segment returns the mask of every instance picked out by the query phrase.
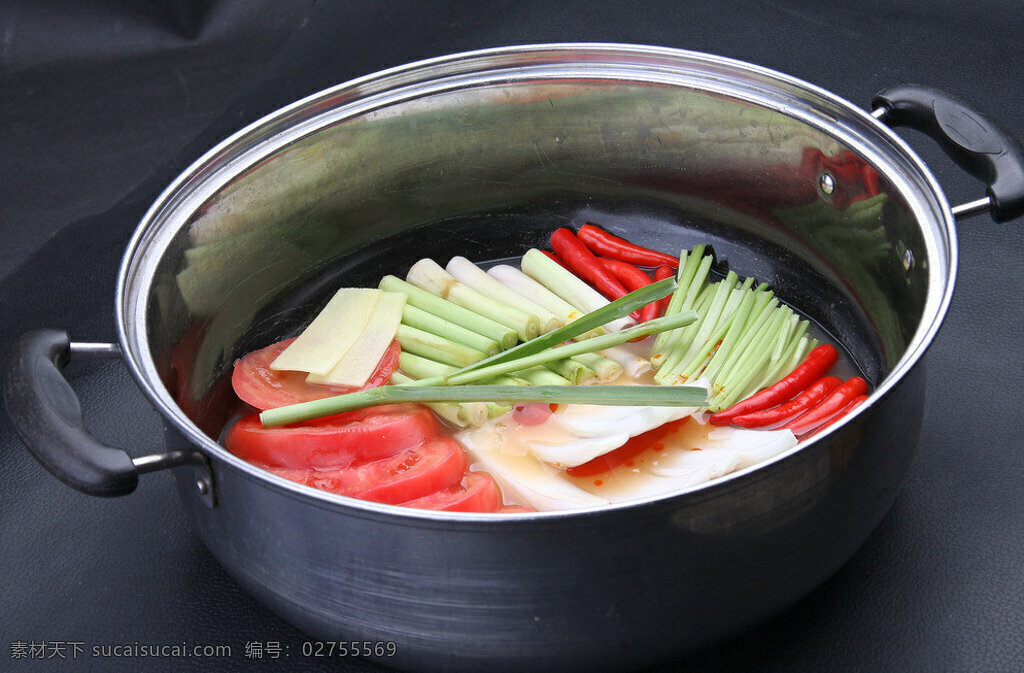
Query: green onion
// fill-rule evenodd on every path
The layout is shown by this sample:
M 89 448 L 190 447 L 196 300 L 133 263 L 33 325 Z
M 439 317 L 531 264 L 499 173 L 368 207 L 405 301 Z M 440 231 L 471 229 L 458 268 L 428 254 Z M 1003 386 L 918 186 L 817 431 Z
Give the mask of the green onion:
M 403 386 L 384 386 L 261 412 L 263 427 L 272 427 L 294 423 L 340 412 L 381 405 L 408 402 L 431 403 L 460 402 L 488 402 L 582 404 L 624 406 L 649 406 L 702 407 L 707 403 L 706 392 L 702 387 L 676 386 L 609 385 L 605 386 L 492 386 L 488 385 L 415 387 Z

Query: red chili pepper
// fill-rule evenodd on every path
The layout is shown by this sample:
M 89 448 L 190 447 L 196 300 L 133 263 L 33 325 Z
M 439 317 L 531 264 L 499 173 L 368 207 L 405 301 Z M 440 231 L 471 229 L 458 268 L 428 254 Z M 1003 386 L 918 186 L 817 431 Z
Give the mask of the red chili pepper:
M 650 284 L 654 281 L 648 274 L 637 267 L 627 263 L 606 258 L 598 258 L 602 265 L 608 270 L 630 291 L 635 291 Z M 644 322 L 658 317 L 658 303 L 654 301 L 644 306 L 636 317 L 639 322 Z
M 675 272 L 671 267 L 664 265 L 657 267 L 654 273 L 654 281 L 660 281 L 675 276 Z M 658 316 L 664 316 L 668 308 L 672 296 L 671 294 L 657 301 L 658 309 Z
M 566 265 L 558 256 L 551 252 L 546 250 L 541 250 L 542 253 L 557 263 L 564 268 L 569 269 Z
M 712 415 L 709 420 L 712 425 L 727 425 L 737 416 L 763 410 L 787 401 L 804 390 L 812 383 L 825 374 L 838 359 L 838 353 L 834 347 L 828 344 L 822 344 L 813 349 L 801 364 L 789 374 L 776 383 L 727 409 Z
M 661 265 L 666 265 L 672 268 L 678 268 L 679 260 L 671 255 L 639 246 L 609 233 L 589 223 L 583 225 L 578 232 L 579 239 L 593 252 L 612 259 L 642 266 L 655 267 Z
M 821 425 L 802 437 L 803 440 L 821 432 L 842 418 L 858 406 L 869 397 L 865 394 L 856 397 L 852 400 L 838 413 Z
M 627 294 L 627 290 L 600 262 L 575 235 L 572 231 L 566 228 L 560 228 L 551 234 L 551 245 L 554 251 L 564 262 L 572 272 L 591 284 L 606 297 L 612 300 L 617 299 Z
M 832 419 L 833 416 L 841 412 L 857 397 L 863 395 L 867 392 L 867 385 L 863 378 L 856 376 L 849 379 L 837 388 L 828 396 L 804 414 L 784 425 L 783 429 L 789 429 L 797 436 L 803 435 Z
M 826 376 L 817 380 L 803 392 L 788 402 L 780 405 L 759 411 L 734 417 L 731 421 L 733 425 L 748 428 L 762 427 L 779 424 L 798 415 L 811 408 L 824 398 L 843 382 L 838 378 L 833 376 Z

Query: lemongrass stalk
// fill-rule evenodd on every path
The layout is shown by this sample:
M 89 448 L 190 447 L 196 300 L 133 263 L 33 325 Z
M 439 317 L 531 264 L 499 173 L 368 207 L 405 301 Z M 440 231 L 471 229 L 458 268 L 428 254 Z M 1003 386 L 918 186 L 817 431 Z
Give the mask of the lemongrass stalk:
M 653 369 L 649 359 L 640 356 L 627 348 L 621 347 L 613 347 L 601 350 L 601 355 L 612 360 L 620 365 L 625 373 L 634 378 L 638 378 Z
M 403 372 L 414 379 L 419 379 L 437 376 L 444 376 L 457 370 L 456 367 L 421 356 L 408 351 L 403 350 L 400 354 L 398 368 Z
M 460 403 L 456 402 L 428 402 L 423 403 L 440 417 L 455 427 L 463 428 L 469 426 L 478 427 L 484 424 L 489 416 L 487 405 L 479 402 Z M 397 371 L 392 373 L 391 381 L 396 384 L 402 384 L 412 382 L 413 378 Z
M 503 348 L 510 348 L 519 341 L 515 330 L 441 298 L 406 282 L 392 275 L 388 275 L 382 278 L 378 286 L 382 290 L 406 293 L 407 303 L 494 340 Z
M 570 323 L 582 316 L 584 312 L 573 306 L 524 273 L 520 269 L 507 265 L 497 265 L 487 270 L 487 274 L 507 288 L 528 300 L 550 311 L 566 324 Z
M 594 352 L 624 343 L 634 338 L 643 337 L 687 324 L 696 319 L 696 314 L 691 310 L 674 315 L 651 320 L 620 332 L 608 334 L 582 341 L 569 343 L 548 349 L 510 361 L 502 362 L 478 368 L 468 367 L 449 375 L 413 382 L 410 386 L 435 385 L 457 385 L 481 381 L 491 377 L 508 373 L 585 353 Z
M 493 377 L 482 382 L 483 384 L 494 385 L 509 385 L 518 386 L 531 385 L 529 381 L 519 377 L 508 375 L 502 375 Z
M 512 404 L 506 404 L 495 402 L 487 402 L 486 405 L 488 412 L 488 418 L 491 419 L 497 418 L 506 414 L 512 410 L 513 406 Z
M 707 404 L 706 389 L 698 386 L 640 386 L 636 385 L 580 386 L 492 386 L 485 385 L 416 387 L 409 385 L 389 385 L 264 411 L 260 416 L 263 426 L 270 427 L 300 422 L 337 413 L 374 406 L 406 402 L 434 403 L 439 402 L 490 402 L 580 404 L 627 406 L 703 407 Z
M 397 331 L 396 336 L 403 350 L 439 362 L 456 367 L 463 367 L 483 360 L 487 356 L 481 352 L 464 345 L 424 331 L 402 324 Z
M 504 362 L 538 352 L 592 331 L 593 328 L 625 315 L 669 294 L 675 286 L 674 279 L 665 279 L 651 284 L 629 293 L 597 310 L 586 314 L 563 327 L 495 355 L 467 368 L 469 370 Z
M 564 321 L 554 313 L 513 291 L 491 276 L 471 261 L 464 257 L 456 256 L 449 260 L 445 268 L 448 273 L 462 283 L 480 293 L 506 305 L 514 306 L 533 316 L 537 317 L 540 325 L 541 333 L 547 333 L 564 325 Z
M 549 363 L 545 366 L 566 379 L 573 385 L 584 385 L 590 383 L 596 383 L 598 379 L 597 374 L 590 368 L 578 361 L 570 358 Z
M 525 369 L 515 371 L 516 375 L 528 381 L 533 385 L 571 385 L 570 381 L 544 366 L 539 365 Z
M 622 374 L 624 370 L 624 366 L 620 363 L 597 353 L 587 353 L 574 356 L 570 359 L 581 363 L 596 373 L 598 382 L 604 384 L 610 383 L 618 379 Z
M 526 341 L 535 337 L 540 333 L 539 319 L 516 307 L 493 299 L 478 292 L 456 279 L 430 258 L 424 258 L 412 265 L 407 274 L 407 282 L 453 303 L 515 330 L 520 340 Z
M 500 347 L 497 341 L 477 333 L 408 303 L 407 302 L 403 311 L 402 322 L 407 325 L 460 343 L 490 355 L 499 351 Z
M 696 314 L 690 310 L 675 315 L 652 320 L 618 332 L 604 335 L 583 341 L 568 343 L 509 361 L 502 362 L 478 368 L 468 368 L 444 377 L 447 385 L 457 385 L 481 380 L 496 375 L 512 372 L 585 353 L 594 352 L 622 344 L 635 338 L 646 336 L 691 323 L 696 319 Z
M 585 312 L 593 312 L 607 305 L 610 301 L 581 279 L 537 249 L 530 249 L 523 256 L 520 264 L 523 272 L 536 280 L 570 304 Z M 621 318 L 604 325 L 606 331 L 619 331 L 636 323 L 630 318 Z

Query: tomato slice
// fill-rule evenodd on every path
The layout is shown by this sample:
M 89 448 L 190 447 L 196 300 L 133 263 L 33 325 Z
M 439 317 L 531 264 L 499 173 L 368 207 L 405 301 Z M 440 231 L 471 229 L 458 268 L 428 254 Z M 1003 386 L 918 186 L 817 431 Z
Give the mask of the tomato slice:
M 466 455 L 456 441 L 444 436 L 439 437 L 421 446 L 403 451 L 391 457 L 342 469 L 323 471 L 308 469 L 266 467 L 269 471 L 296 482 L 326 491 L 382 503 L 397 504 L 453 487 L 460 482 L 466 470 Z
M 236 362 L 232 375 L 232 385 L 238 397 L 255 408 L 264 410 L 337 395 L 382 385 L 387 383 L 397 366 L 400 353 L 400 346 L 397 340 L 392 341 L 366 385 L 361 387 L 310 384 L 305 381 L 307 374 L 303 372 L 277 371 L 270 369 L 270 365 L 285 348 L 293 342 L 293 338 L 281 341 L 248 354 Z
M 346 468 L 351 465 L 390 457 L 401 451 L 417 447 L 437 437 L 440 431 L 438 423 L 430 410 L 419 405 L 401 404 L 373 408 L 356 421 L 347 421 L 333 417 L 321 419 L 314 424 L 302 424 L 263 429 L 257 413 L 243 417 L 230 428 L 225 439 L 225 446 L 236 455 L 252 463 L 276 467 L 318 469 L 322 470 Z
M 496 483 L 489 475 L 470 471 L 466 473 L 461 483 L 418 499 L 411 500 L 401 504 L 406 507 L 446 511 L 479 512 L 496 512 L 502 505 L 502 498 Z
M 685 417 L 679 420 L 670 422 L 631 438 L 624 444 L 616 449 L 582 464 L 566 470 L 569 475 L 576 477 L 594 476 L 615 468 L 642 453 L 664 439 L 668 434 L 676 432 L 690 417 Z

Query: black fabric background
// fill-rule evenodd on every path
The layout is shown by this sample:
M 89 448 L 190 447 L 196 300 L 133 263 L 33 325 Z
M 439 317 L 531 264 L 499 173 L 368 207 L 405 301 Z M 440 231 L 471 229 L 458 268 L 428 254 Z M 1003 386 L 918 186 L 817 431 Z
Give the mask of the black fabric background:
M 217 140 L 283 104 L 349 78 L 410 61 L 473 48 L 548 41 L 618 41 L 687 48 L 738 58 L 796 75 L 864 106 L 883 87 L 906 80 L 941 87 L 969 101 L 1019 137 L 1024 137 L 1024 7 L 1018 0 L 815 2 L 809 0 L 678 2 L 280 2 L 272 0 L 6 1 L 0 7 L 0 348 L 29 326 L 65 327 L 76 340 L 114 340 L 113 297 L 117 263 L 136 222 L 164 185 Z M 1024 671 L 1024 461 L 1021 444 L 1024 325 L 1024 233 L 1020 222 L 998 225 L 983 215 L 960 224 L 961 272 L 949 318 L 930 352 L 925 429 L 903 491 L 883 524 L 838 574 L 800 603 L 748 633 L 664 669 L 683 671 Z M 381 670 L 367 661 L 301 657 L 302 635 L 244 594 L 215 563 L 186 523 L 170 475 L 145 475 L 137 492 L 124 499 L 100 500 L 75 493 L 52 478 L 27 455 L 3 416 L 0 430 L 0 671 L 90 671 Z M 160 422 L 119 363 L 73 363 L 69 372 L 95 434 L 140 456 L 158 449 Z M 133 644 L 230 644 L 234 654 L 223 659 L 93 659 L 92 645 Z M 908 132 L 906 136 L 933 169 L 953 204 L 977 198 L 983 187 L 956 168 L 924 137 Z M 83 642 L 87 651 L 73 661 L 14 659 L 12 642 Z M 287 660 L 245 658 L 245 641 L 277 641 L 290 648 Z

